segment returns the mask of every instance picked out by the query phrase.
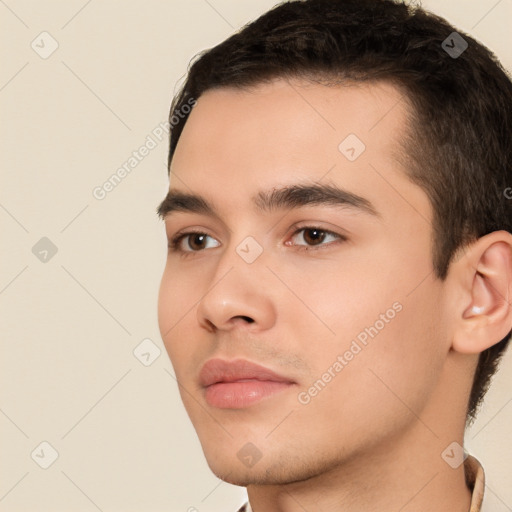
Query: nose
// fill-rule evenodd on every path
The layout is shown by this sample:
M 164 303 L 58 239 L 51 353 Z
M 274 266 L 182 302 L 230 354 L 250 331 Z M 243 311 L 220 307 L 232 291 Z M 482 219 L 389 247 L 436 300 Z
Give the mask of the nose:
M 272 275 L 261 258 L 250 264 L 243 260 L 234 249 L 230 249 L 220 258 L 206 291 L 199 302 L 197 309 L 197 318 L 200 326 L 211 332 L 221 330 L 228 331 L 234 329 L 249 329 L 254 332 L 271 328 L 274 324 L 276 310 L 270 287 Z

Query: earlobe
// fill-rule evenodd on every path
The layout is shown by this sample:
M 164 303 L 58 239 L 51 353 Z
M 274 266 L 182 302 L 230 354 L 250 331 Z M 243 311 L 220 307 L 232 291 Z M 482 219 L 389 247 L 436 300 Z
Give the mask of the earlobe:
M 476 241 L 466 252 L 464 260 L 457 263 L 460 267 L 458 271 L 460 276 L 459 283 L 464 289 L 460 296 L 464 298 L 461 302 L 460 314 L 454 334 L 452 345 L 453 350 L 461 353 L 474 354 L 482 352 L 505 338 L 512 328 L 512 235 L 504 231 L 497 231 L 484 236 Z

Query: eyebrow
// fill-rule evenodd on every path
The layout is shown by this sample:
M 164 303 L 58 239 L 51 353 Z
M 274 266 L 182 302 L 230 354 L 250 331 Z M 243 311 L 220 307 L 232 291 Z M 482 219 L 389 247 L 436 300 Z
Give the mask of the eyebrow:
M 292 209 L 315 205 L 322 205 L 347 208 L 357 210 L 376 217 L 381 216 L 369 200 L 332 184 L 316 184 L 312 185 L 294 184 L 266 191 L 259 191 L 251 199 L 258 212 L 269 213 L 275 210 Z M 188 193 L 175 189 L 171 189 L 157 208 L 157 214 L 163 221 L 175 212 L 184 212 L 201 214 L 221 219 L 219 213 L 205 198 L 196 194 Z

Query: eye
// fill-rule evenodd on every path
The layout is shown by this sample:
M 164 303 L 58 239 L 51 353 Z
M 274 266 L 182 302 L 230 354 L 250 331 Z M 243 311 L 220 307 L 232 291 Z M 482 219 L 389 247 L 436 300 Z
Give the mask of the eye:
M 169 248 L 174 251 L 183 253 L 198 252 L 205 249 L 210 248 L 205 244 L 205 240 L 210 237 L 206 233 L 198 231 L 190 231 L 183 233 L 179 234 L 173 237 L 169 244 Z M 183 249 L 183 242 L 186 241 L 186 245 L 188 246 L 189 250 Z
M 322 247 L 327 246 L 347 240 L 345 236 L 314 226 L 303 226 L 296 230 L 293 235 L 292 238 L 302 239 L 306 244 L 297 244 L 300 250 L 315 250 Z M 330 243 L 324 243 L 328 237 L 334 238 L 335 241 Z M 290 245 L 287 241 L 286 245 Z

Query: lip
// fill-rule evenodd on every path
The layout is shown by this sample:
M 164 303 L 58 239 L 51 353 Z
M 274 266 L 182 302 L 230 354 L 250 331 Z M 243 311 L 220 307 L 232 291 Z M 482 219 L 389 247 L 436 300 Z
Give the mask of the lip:
M 262 366 L 243 359 L 229 361 L 217 358 L 207 361 L 200 371 L 199 378 L 201 384 L 205 390 L 205 398 L 208 404 L 214 407 L 231 409 L 248 407 L 280 391 L 292 386 L 296 383 L 289 378 L 278 374 L 268 368 Z

